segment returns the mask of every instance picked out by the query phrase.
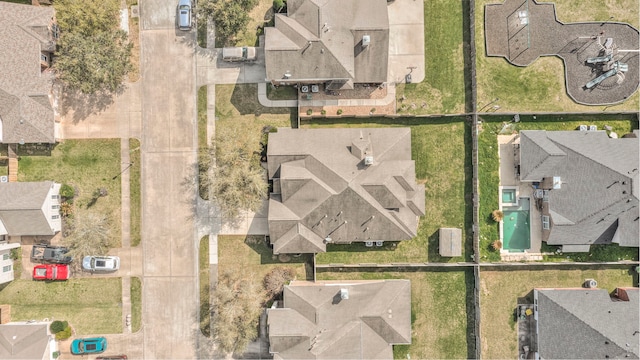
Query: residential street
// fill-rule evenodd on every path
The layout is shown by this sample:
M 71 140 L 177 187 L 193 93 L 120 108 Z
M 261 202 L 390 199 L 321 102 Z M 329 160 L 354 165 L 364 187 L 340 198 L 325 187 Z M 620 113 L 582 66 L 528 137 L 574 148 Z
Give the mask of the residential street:
M 199 299 L 197 273 L 197 248 L 193 218 L 195 210 L 196 194 L 195 189 L 184 189 L 184 179 L 195 173 L 197 140 L 196 117 L 195 59 L 194 55 L 195 31 L 183 32 L 175 28 L 176 3 L 171 1 L 147 0 L 141 3 L 141 22 L 142 120 L 142 174 L 141 178 L 142 198 L 143 294 L 143 356 L 147 359 L 195 359 L 199 332 L 198 323 Z

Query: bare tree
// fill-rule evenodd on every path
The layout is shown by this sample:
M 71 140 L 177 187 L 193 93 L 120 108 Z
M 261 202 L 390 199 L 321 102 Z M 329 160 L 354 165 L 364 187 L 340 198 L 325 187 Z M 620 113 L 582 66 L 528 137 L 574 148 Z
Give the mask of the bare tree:
M 257 211 L 268 194 L 268 185 L 265 180 L 264 171 L 260 164 L 260 133 L 249 131 L 247 129 L 231 125 L 217 130 L 216 147 L 207 149 L 200 158 L 200 187 L 210 190 L 212 195 L 229 218 L 235 218 L 241 210 Z
M 258 336 L 257 331 L 258 324 L 264 298 L 264 293 L 259 283 L 253 278 L 243 278 L 237 273 L 225 272 L 220 277 L 215 294 L 215 299 L 216 320 L 213 325 L 213 333 L 223 352 L 230 353 L 244 350 L 248 344 Z
M 74 270 L 80 270 L 81 260 L 84 256 L 91 255 L 105 255 L 109 250 L 112 244 L 111 224 L 108 215 L 86 210 L 75 212 L 74 217 L 69 219 L 70 228 L 68 234 L 65 239 L 65 243 L 69 248 L 69 254 L 77 260 L 72 263 Z
M 278 296 L 282 293 L 284 285 L 295 278 L 295 271 L 288 267 L 275 267 L 270 272 L 265 275 L 263 282 L 264 287 L 267 293 L 267 297 L 272 299 Z

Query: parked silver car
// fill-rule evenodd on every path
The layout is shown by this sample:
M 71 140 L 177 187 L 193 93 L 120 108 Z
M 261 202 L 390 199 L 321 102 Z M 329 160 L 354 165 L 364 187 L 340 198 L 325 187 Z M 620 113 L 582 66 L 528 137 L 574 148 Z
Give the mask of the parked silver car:
M 178 29 L 185 31 L 189 31 L 192 26 L 192 5 L 191 0 L 179 0 L 178 7 Z
M 115 256 L 85 256 L 83 259 L 82 266 L 84 270 L 92 272 L 113 272 L 118 270 L 120 265 L 120 261 L 119 257 Z
M 223 48 L 222 53 L 222 57 L 223 61 L 231 62 L 244 61 L 255 61 L 257 57 L 257 52 L 255 47 L 249 47 L 243 46 L 245 47 L 231 47 Z

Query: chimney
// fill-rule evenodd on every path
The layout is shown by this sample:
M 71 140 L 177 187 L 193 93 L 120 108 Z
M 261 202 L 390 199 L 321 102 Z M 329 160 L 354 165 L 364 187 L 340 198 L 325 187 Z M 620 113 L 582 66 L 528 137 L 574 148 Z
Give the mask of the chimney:
M 360 136 L 352 141 L 351 148 L 351 154 L 360 160 L 364 159 L 367 156 L 372 156 L 372 152 L 370 139 L 364 139 L 362 132 L 360 132 Z
M 364 35 L 362 39 L 362 45 L 363 47 L 367 47 L 370 43 L 371 42 L 370 37 L 369 35 Z

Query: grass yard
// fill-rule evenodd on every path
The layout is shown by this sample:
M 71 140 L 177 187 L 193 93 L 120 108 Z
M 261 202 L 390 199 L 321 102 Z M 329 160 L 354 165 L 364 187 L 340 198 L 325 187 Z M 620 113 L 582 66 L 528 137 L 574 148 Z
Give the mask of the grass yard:
M 351 245 L 327 245 L 328 253 L 317 254 L 317 263 L 381 263 L 404 262 L 453 262 L 470 260 L 473 252 L 471 234 L 467 233 L 472 221 L 470 202 L 471 194 L 471 181 L 470 128 L 462 118 L 428 119 L 396 119 L 372 118 L 370 119 L 344 119 L 334 120 L 324 119 L 306 123 L 305 127 L 360 127 L 409 126 L 412 130 L 412 158 L 416 163 L 416 176 L 418 183 L 425 183 L 426 199 L 426 215 L 420 219 L 418 234 L 414 239 L 397 243 L 389 243 L 381 248 L 368 248 L 362 243 L 355 243 Z M 439 227 L 457 227 L 463 229 L 463 238 L 467 239 L 461 257 L 451 258 L 441 258 L 438 253 L 438 231 Z
M 141 197 L 140 193 L 141 189 L 140 182 L 141 161 L 140 156 L 140 140 L 132 138 L 129 141 L 130 160 L 134 165 L 129 168 L 130 182 L 130 246 L 139 246 L 141 239 Z
M 264 107 L 259 104 L 257 97 L 257 84 L 243 84 L 241 85 L 216 85 L 216 128 L 235 126 L 246 131 L 252 131 L 261 132 L 265 126 L 282 127 L 293 127 L 297 121 L 295 108 L 276 108 Z M 260 145 L 256 144 L 254 148 L 260 149 Z
M 273 100 L 296 100 L 298 95 L 297 90 L 292 86 L 280 86 L 276 87 L 267 85 L 267 95 L 268 99 Z
M 424 0 L 425 79 L 421 83 L 405 84 L 398 84 L 396 91 L 398 114 L 441 114 L 464 113 L 465 98 L 463 48 L 463 6 L 469 6 L 463 1 L 430 1 Z M 414 110 L 410 104 L 416 104 Z M 406 100 L 401 100 L 403 95 Z M 422 107 L 423 102 L 426 106 Z
M 482 357 L 486 359 L 504 359 L 517 357 L 517 331 L 513 313 L 519 298 L 525 297 L 535 288 L 550 288 L 581 287 L 586 278 L 596 279 L 599 287 L 611 291 L 616 287 L 633 286 L 637 283 L 630 269 L 610 269 L 608 270 L 551 270 L 529 271 L 525 270 L 505 271 L 482 271 L 480 275 L 481 293 L 481 335 Z
M 515 112 L 532 112 L 536 111 L 553 112 L 565 111 L 570 112 L 620 111 L 636 111 L 640 105 L 638 91 L 622 104 L 611 106 L 589 106 L 576 104 L 566 93 L 563 61 L 557 57 L 541 57 L 527 67 L 519 67 L 512 65 L 500 57 L 487 57 L 484 42 L 484 4 L 496 3 L 496 0 L 477 0 L 475 9 L 476 17 L 475 21 L 477 86 L 478 110 L 498 97 L 500 100 L 494 103 L 502 108 L 498 111 Z M 639 19 L 638 0 L 620 0 L 616 1 L 600 0 L 590 1 L 587 5 L 579 0 L 555 0 L 558 17 L 563 22 L 590 21 L 609 21 L 610 16 L 614 16 L 613 21 L 628 22 L 637 28 Z
M 318 280 L 336 280 L 409 279 L 411 283 L 412 344 L 394 346 L 394 359 L 450 359 L 473 358 L 475 354 L 473 349 L 474 341 L 472 336 L 474 324 L 472 292 L 473 286 L 473 271 L 420 272 L 332 272 L 318 271 L 317 276 Z
M 482 261 L 500 261 L 500 254 L 490 248 L 492 241 L 499 239 L 498 225 L 491 217 L 491 212 L 498 208 L 499 165 L 497 137 L 504 123 L 512 121 L 510 116 L 485 116 L 480 118 L 482 122 L 478 140 L 478 146 L 480 208 L 479 212 L 480 226 L 480 249 Z M 598 114 L 598 115 L 561 116 L 551 115 L 538 115 L 535 120 L 530 116 L 521 116 L 521 121 L 513 126 L 514 131 L 527 130 L 546 130 L 550 131 L 569 130 L 574 130 L 582 124 L 597 125 L 600 130 L 606 125 L 612 126 L 613 130 L 621 136 L 638 127 L 637 118 L 630 116 L 626 121 L 619 115 Z M 610 252 L 592 251 L 593 255 L 588 258 L 592 260 L 607 260 L 612 259 Z M 623 249 L 624 254 L 628 253 L 627 249 Z M 576 260 L 580 258 L 571 256 Z
M 75 212 L 91 210 L 109 216 L 112 241 L 113 247 L 120 247 L 121 241 L 121 190 L 119 177 L 112 179 L 121 172 L 120 139 L 102 139 L 100 140 L 66 140 L 55 145 L 51 152 L 50 156 L 34 156 L 23 153 L 22 148 L 18 148 L 19 163 L 18 181 L 38 181 L 51 180 L 63 184 L 68 184 L 75 188 L 77 194 L 74 200 Z M 104 187 L 109 195 L 100 198 L 91 206 L 91 202 L 94 191 Z
M 199 248 L 199 283 L 200 305 L 200 330 L 202 334 L 208 337 L 211 336 L 210 322 L 211 318 L 211 308 L 210 299 L 211 295 L 210 290 L 210 276 L 209 253 L 209 236 L 207 235 L 200 239 Z
M 218 236 L 218 249 L 219 259 L 218 270 L 220 274 L 228 271 L 241 273 L 245 276 L 261 283 L 268 272 L 275 267 L 290 267 L 295 271 L 297 280 L 312 280 L 311 255 L 307 254 L 296 257 L 283 254 L 275 256 L 263 236 Z
M 131 277 L 130 282 L 131 280 L 131 327 L 133 334 L 141 329 L 142 317 L 142 285 L 140 277 Z
M 121 298 L 122 294 L 120 278 L 97 278 L 73 279 L 62 282 L 38 282 L 30 280 L 14 280 L 0 291 L 0 304 L 11 304 L 11 317 L 13 321 L 41 320 L 45 318 L 52 320 L 67 320 L 78 336 L 93 334 L 107 334 L 122 333 L 122 309 Z

